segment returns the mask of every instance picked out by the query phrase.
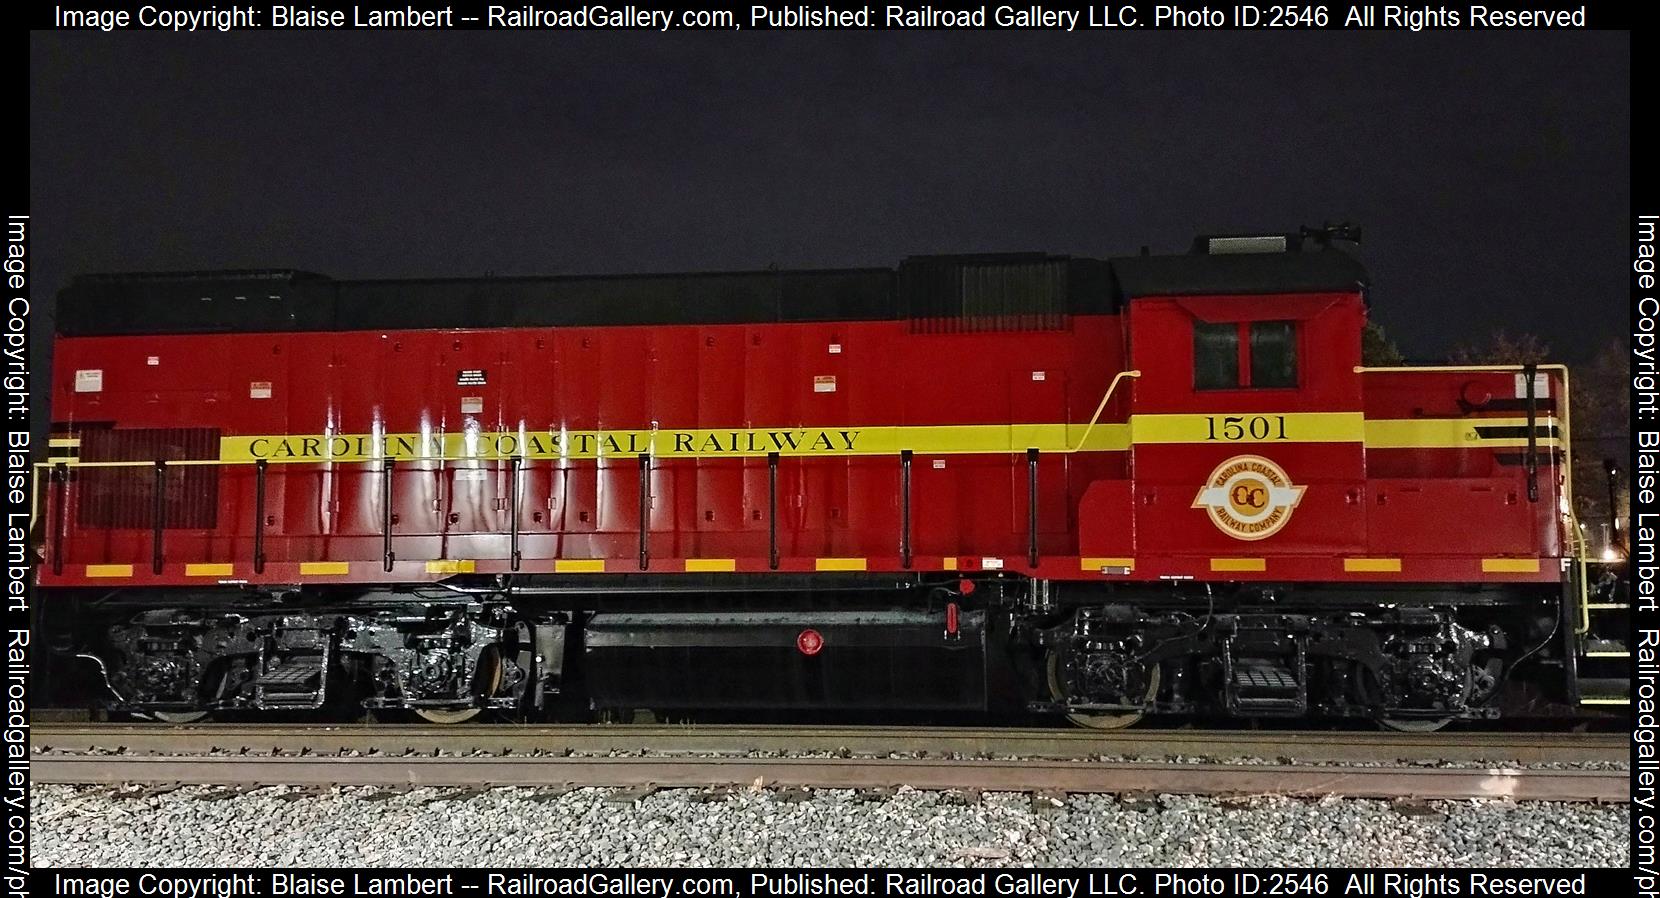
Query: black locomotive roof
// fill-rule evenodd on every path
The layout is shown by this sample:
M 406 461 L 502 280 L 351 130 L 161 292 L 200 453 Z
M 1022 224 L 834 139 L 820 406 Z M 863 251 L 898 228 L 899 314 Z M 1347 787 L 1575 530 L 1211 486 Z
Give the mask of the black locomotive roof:
M 1137 296 L 1333 292 L 1364 289 L 1366 274 L 1358 262 L 1340 249 L 1224 255 L 1187 254 L 1098 260 L 1036 253 L 910 257 L 894 268 L 629 275 L 387 280 L 341 280 L 289 269 L 80 276 L 58 296 L 57 331 L 66 336 L 132 334 L 798 322 L 901 319 L 975 322 L 945 330 L 1044 327 L 1070 314 L 1111 314 Z
M 1124 297 L 1186 295 L 1276 294 L 1365 291 L 1370 280 L 1361 262 L 1342 250 L 1327 248 L 1302 252 L 1199 254 L 1125 257 L 1110 260 L 1118 293 Z

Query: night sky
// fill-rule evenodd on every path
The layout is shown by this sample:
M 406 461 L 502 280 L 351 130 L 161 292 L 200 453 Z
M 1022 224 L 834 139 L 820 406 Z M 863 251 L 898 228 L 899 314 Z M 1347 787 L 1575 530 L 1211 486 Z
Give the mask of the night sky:
M 1458 341 L 1502 327 L 1544 335 L 1560 359 L 1577 362 L 1622 333 L 1629 271 L 1630 43 L 1626 33 L 951 33 L 386 33 L 194 34 L 36 33 L 31 48 L 31 214 L 37 297 L 88 271 L 298 267 L 339 277 L 453 276 L 892 265 L 908 254 L 1032 250 L 1095 256 L 1183 249 L 1197 232 L 1282 231 L 1331 219 L 1364 225 L 1363 257 L 1374 274 L 1373 313 L 1411 358 L 1435 359 Z

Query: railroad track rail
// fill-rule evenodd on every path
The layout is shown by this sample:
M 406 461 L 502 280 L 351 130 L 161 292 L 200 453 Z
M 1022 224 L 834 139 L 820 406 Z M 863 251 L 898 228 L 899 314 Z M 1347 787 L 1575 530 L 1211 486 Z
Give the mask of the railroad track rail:
M 522 758 L 495 756 L 478 758 L 135 756 L 65 755 L 34 758 L 30 773 L 38 783 L 164 783 L 329 786 L 601 786 L 639 788 L 750 786 L 837 789 L 891 788 L 902 785 L 920 789 L 1068 793 L 1275 795 L 1443 799 L 1487 798 L 1494 799 L 1616 802 L 1628 799 L 1624 772 L 1519 768 L 1443 768 L 1202 764 L 866 758 Z
M 1614 802 L 1630 800 L 1625 770 L 1528 768 L 1515 764 L 1625 760 L 1628 746 L 1619 734 L 1410 734 L 1295 732 L 1008 730 L 675 726 L 471 726 L 467 727 L 224 725 L 207 726 L 44 724 L 34 727 L 31 773 L 35 782 L 285 785 L 622 787 L 634 790 L 677 787 L 885 789 L 906 786 L 923 789 L 1049 793 L 1164 793 L 1448 799 L 1477 798 Z M 1276 763 L 1217 763 L 1236 758 L 1267 759 Z M 1461 766 L 1430 766 L 1448 760 Z
M 1409 733 L 1298 731 L 1115 730 L 916 727 L 912 728 L 766 726 L 573 725 L 468 725 L 464 726 L 235 724 L 206 725 L 35 723 L 31 734 L 34 748 L 64 751 L 120 751 L 139 754 L 261 753 L 508 754 L 578 755 L 623 752 L 659 754 L 736 754 L 770 752 L 830 752 L 863 755 L 920 754 L 961 757 L 1009 757 L 1064 760 L 1083 758 L 1255 758 L 1308 762 L 1378 762 L 1475 761 L 1500 763 L 1621 762 L 1629 760 L 1629 740 L 1623 734 L 1549 733 Z

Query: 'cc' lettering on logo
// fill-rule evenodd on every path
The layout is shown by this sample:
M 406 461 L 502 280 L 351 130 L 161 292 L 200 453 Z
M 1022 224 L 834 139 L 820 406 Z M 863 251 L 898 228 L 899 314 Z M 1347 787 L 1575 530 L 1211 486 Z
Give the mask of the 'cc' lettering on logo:
M 1235 486 L 1232 491 L 1231 500 L 1237 506 L 1254 509 L 1259 509 L 1264 506 L 1266 499 L 1266 491 L 1260 487 L 1241 484 Z

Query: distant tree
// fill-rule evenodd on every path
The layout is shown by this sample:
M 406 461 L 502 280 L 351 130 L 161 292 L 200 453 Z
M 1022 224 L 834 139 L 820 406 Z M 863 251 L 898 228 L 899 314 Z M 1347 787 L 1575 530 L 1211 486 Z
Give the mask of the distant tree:
M 1550 361 L 1550 346 L 1536 335 L 1523 333 L 1513 335 L 1501 329 L 1492 333 L 1484 342 L 1457 344 L 1449 357 L 1449 363 L 1457 365 L 1512 365 L 1544 363 Z
M 1362 364 L 1371 367 L 1399 366 L 1405 364 L 1405 359 L 1395 342 L 1387 336 L 1382 326 L 1374 321 L 1367 321 L 1362 332 Z

